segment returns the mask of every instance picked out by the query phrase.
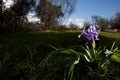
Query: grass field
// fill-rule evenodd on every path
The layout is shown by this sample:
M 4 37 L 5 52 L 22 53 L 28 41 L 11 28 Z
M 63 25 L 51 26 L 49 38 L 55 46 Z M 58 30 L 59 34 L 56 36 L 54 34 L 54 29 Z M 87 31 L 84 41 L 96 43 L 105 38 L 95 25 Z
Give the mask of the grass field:
M 10 32 L 4 33 L 0 33 L 0 75 L 1 79 L 6 80 L 29 80 L 34 77 L 34 79 L 39 72 L 36 71 L 39 71 L 38 67 L 42 60 L 51 52 L 55 50 L 52 46 L 59 49 L 60 48 L 71 48 L 79 51 L 79 46 L 85 46 L 86 40 L 87 39 L 82 38 L 78 39 L 77 35 L 80 34 L 80 31 L 45 31 L 43 32 L 16 32 L 8 33 Z M 116 43 L 120 50 L 120 33 L 119 33 L 101 32 L 99 38 L 101 39 L 95 43 L 97 43 L 97 46 L 104 46 L 109 49 L 111 47 L 112 43 L 116 41 Z M 119 72 L 114 73 L 117 74 L 119 74 Z M 58 80 L 60 79 L 55 78 Z M 46 79 L 41 79 L 44 80 Z M 41 75 L 40 77 L 42 77 Z M 33 78 L 32 80 L 34 80 Z M 50 80 L 52 80 L 51 78 Z M 54 78 L 53 80 L 55 80 Z
M 0 33 L 0 46 L 10 47 L 13 48 L 14 51 L 14 48 L 18 48 L 23 47 L 26 45 L 30 47 L 39 46 L 44 47 L 44 45 L 47 46 L 45 45 L 50 45 L 54 46 L 58 48 L 71 48 L 69 47 L 84 45 L 84 42 L 86 42 L 85 40 L 81 38 L 79 40 L 77 37 L 78 33 L 79 34 L 81 33 L 78 31 L 60 31 L 62 32 L 56 31 L 57 32 L 53 31 L 55 32 L 49 31 L 45 31 L 47 32 L 24 32 L 8 33 Z M 98 44 L 98 45 L 102 45 L 103 47 L 103 45 L 107 47 L 110 47 L 115 40 L 118 46 L 120 46 L 120 33 L 113 33 L 105 32 L 101 32 L 99 37 L 100 39 L 98 42 L 97 40 Z M 42 51 L 44 51 L 43 49 Z

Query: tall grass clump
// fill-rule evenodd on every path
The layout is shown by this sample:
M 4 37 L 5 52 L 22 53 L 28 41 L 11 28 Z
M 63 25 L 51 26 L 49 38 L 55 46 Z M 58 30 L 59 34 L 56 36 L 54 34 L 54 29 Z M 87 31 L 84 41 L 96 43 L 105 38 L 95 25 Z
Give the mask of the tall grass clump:
M 10 50 L 9 51 L 10 47 L 9 45 L 8 47 L 2 46 L 0 46 L 0 80 L 38 80 L 37 77 L 37 75 L 41 72 L 37 73 L 39 69 L 39 65 L 41 61 L 45 56 L 45 54 L 43 55 L 39 52 L 40 50 L 38 49 L 41 49 L 41 45 L 28 46 L 29 45 L 24 45 L 21 47 L 17 48 L 13 50 L 12 49 Z M 45 48 L 50 48 L 49 46 L 43 45 L 42 46 Z M 11 46 L 12 47 L 12 44 Z
M 77 33 L 71 32 L 42 32 L 30 32 L 32 33 L 27 32 L 27 34 L 22 32 L 23 33 L 15 33 L 17 34 L 10 33 L 6 35 L 6 33 L 1 35 L 0 36 L 1 37 L 0 44 L 0 80 L 120 80 L 120 51 L 115 42 L 114 42 L 112 46 L 111 44 L 114 40 L 115 39 L 111 39 L 109 44 L 105 48 L 104 46 L 109 39 L 108 38 L 104 38 L 104 36 L 100 36 L 100 40 L 99 41 L 98 35 L 98 31 L 93 27 L 95 26 L 91 26 L 88 31 L 89 32 L 85 32 L 83 27 L 82 33 L 78 36 L 80 38 L 80 42 L 77 37 L 78 31 Z M 107 33 L 102 34 L 103 35 Z
M 105 46 L 101 46 L 97 47 L 96 46 L 95 40 L 99 40 L 98 36 L 98 32 L 92 24 L 88 29 L 88 30 L 87 34 L 84 30 L 84 27 L 82 32 L 78 37 L 80 38 L 81 36 L 85 37 L 88 41 L 86 44 L 86 47 L 81 46 L 79 51 L 75 51 L 74 49 L 58 49 L 52 46 L 51 46 L 56 50 L 51 53 L 40 63 L 38 67 L 39 67 L 38 74 L 36 77 L 38 79 L 45 80 L 43 79 L 50 80 L 118 80 L 120 79 L 119 74 L 114 75 L 116 74 L 113 73 L 117 70 L 111 67 L 115 64 L 113 63 L 120 65 L 120 51 L 115 45 L 115 41 L 113 44 L 111 48 L 110 49 L 102 48 Z M 118 74 L 120 70 L 117 67 L 118 72 Z

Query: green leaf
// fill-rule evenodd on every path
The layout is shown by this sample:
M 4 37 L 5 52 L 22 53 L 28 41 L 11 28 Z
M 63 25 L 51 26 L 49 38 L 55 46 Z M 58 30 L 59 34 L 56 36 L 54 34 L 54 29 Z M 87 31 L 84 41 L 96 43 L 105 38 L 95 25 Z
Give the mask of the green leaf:
M 113 54 L 112 56 L 111 54 L 111 58 L 110 56 L 111 60 L 112 60 L 116 62 L 119 62 L 120 64 L 120 57 L 118 57 L 118 56 Z
M 109 50 L 112 51 L 116 43 L 115 41 L 112 45 L 111 49 Z
M 61 53 L 73 54 L 79 55 L 78 52 L 74 51 L 76 50 L 70 49 L 66 49 L 60 52 L 63 52 Z
M 75 51 L 72 49 L 66 49 L 62 51 L 62 53 L 73 54 L 77 55 L 76 56 L 76 58 L 70 66 L 69 71 L 67 76 L 67 80 L 72 80 L 74 69 L 74 65 L 79 63 L 80 57 L 79 53 Z
M 67 80 L 72 80 L 74 69 L 74 65 L 75 64 L 71 65 L 68 73 Z
M 76 59 L 71 65 L 69 69 L 68 76 L 67 75 L 67 80 L 72 80 L 74 69 L 75 64 L 78 64 L 80 59 L 80 57 L 79 55 Z
M 84 47 L 82 47 L 86 52 L 87 55 L 85 55 L 89 57 L 89 59 L 92 59 L 92 56 L 88 47 L 87 48 L 86 50 Z
M 85 56 L 86 61 L 90 62 L 91 61 L 84 53 L 84 58 Z

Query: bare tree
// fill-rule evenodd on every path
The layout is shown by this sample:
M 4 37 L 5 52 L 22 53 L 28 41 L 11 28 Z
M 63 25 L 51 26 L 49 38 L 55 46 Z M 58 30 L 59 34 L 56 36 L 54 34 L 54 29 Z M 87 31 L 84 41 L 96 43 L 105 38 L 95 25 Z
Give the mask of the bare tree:
M 61 5 L 63 14 L 64 14 L 64 17 L 61 18 L 61 21 L 65 20 L 64 19 L 69 17 L 72 13 L 73 12 L 74 12 L 75 5 L 77 0 L 50 0 L 54 3 L 53 4 L 57 5 Z
M 0 20 L 2 19 L 1 23 L 0 21 L 1 27 L 0 25 L 0 31 L 5 31 L 3 30 L 8 31 L 13 31 L 14 30 L 19 26 L 26 20 L 27 16 L 28 12 L 29 14 L 30 9 L 34 7 L 35 5 L 35 0 L 13 0 L 13 5 L 9 8 L 5 9 L 4 6 L 5 6 L 3 3 L 2 7 L 4 8 L 1 8 L 5 10 L 2 10 L 1 14 L 0 15 L 1 19 L 0 17 Z
M 97 16 L 92 16 L 92 17 L 94 24 L 98 25 L 99 27 L 99 29 L 100 27 L 102 31 L 106 29 L 106 27 L 107 29 L 109 25 L 109 21 L 107 19 Z
M 61 11 L 61 6 L 59 5 L 54 5 L 51 1 L 45 0 L 40 0 L 40 2 L 36 9 L 37 15 L 40 19 L 41 20 L 41 24 L 42 22 L 46 28 L 47 29 L 52 25 L 56 23 L 57 23 L 57 19 L 62 16 L 63 16 L 63 13 Z
M 41 24 L 42 22 L 45 26 L 46 27 L 48 28 L 51 24 L 58 23 L 62 22 L 64 19 L 62 19 L 68 16 L 73 12 L 74 8 L 74 4 L 76 0 L 40 0 L 40 1 L 36 9 L 37 15 L 40 19 L 41 20 Z
M 86 28 L 84 29 L 88 29 L 90 25 L 90 22 L 84 22 L 83 26 Z
M 69 25 L 69 29 L 72 30 L 77 30 L 79 28 L 76 24 L 70 23 Z
M 120 12 L 117 12 L 115 15 L 116 16 L 112 19 L 111 24 L 112 22 L 112 28 L 119 29 L 120 29 Z

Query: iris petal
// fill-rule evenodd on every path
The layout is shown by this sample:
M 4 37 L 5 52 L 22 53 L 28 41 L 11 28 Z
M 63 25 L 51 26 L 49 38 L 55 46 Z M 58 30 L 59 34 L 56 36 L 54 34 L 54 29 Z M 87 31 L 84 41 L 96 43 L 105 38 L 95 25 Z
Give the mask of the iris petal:
M 94 25 L 90 25 L 89 29 L 88 27 L 88 32 L 86 34 L 85 29 L 85 27 L 83 27 L 81 35 L 78 35 L 78 38 L 82 37 L 80 36 L 82 35 L 83 36 L 90 41 L 93 41 L 95 38 L 95 40 L 99 40 L 98 36 L 98 32 L 95 27 Z

